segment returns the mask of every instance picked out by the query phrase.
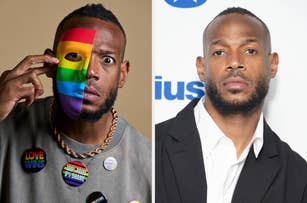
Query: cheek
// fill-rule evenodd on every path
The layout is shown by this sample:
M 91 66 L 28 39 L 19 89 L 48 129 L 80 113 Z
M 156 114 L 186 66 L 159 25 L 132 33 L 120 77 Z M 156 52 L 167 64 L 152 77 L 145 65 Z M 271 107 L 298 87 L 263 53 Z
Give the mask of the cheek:
M 223 65 L 222 64 L 214 63 L 209 63 L 205 65 L 205 70 L 204 68 L 205 74 L 205 80 L 210 80 L 215 81 L 220 77 L 222 76 L 223 72 L 223 67 L 222 69 Z
M 245 57 L 243 63 L 246 67 L 252 69 L 256 70 L 259 69 L 257 70 L 263 69 L 269 67 L 269 62 L 268 57 L 262 56 L 264 55 L 258 55 L 260 56 L 255 56 Z
M 256 79 L 260 77 L 269 78 L 270 78 L 270 66 L 269 61 L 263 60 L 250 60 L 249 63 L 246 63 L 247 71 L 249 72 L 249 76 L 252 78 Z
M 117 86 L 119 79 L 119 75 L 117 73 L 113 72 L 112 73 L 110 72 L 103 72 L 101 78 L 101 82 L 103 86 L 111 88 L 115 86 Z
M 68 65 L 72 64 L 63 63 L 58 67 L 57 72 L 57 80 L 65 81 L 69 82 L 80 83 L 84 83 L 86 82 L 87 68 L 84 63 L 85 62 L 77 62 L 79 63 L 73 62 L 75 63 L 71 66 Z

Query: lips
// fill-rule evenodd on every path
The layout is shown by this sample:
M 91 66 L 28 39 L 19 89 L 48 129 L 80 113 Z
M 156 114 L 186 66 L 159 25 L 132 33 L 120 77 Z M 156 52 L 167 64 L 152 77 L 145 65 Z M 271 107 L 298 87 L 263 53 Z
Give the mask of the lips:
M 240 77 L 230 77 L 226 79 L 223 82 L 223 87 L 224 85 L 227 89 L 240 91 L 248 87 L 248 82 Z
M 89 101 L 97 99 L 100 95 L 96 89 L 92 86 L 86 86 L 84 90 L 84 99 L 87 100 L 91 100 Z

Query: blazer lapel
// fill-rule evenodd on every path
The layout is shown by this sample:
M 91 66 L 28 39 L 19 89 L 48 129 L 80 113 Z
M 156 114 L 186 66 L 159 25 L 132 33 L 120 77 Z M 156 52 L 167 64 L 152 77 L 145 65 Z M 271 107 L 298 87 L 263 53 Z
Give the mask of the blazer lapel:
M 193 109 L 198 100 L 191 102 L 187 107 L 178 114 L 175 121 L 169 131 L 169 133 L 173 139 L 169 141 L 167 151 L 173 168 L 182 202 L 199 202 L 206 203 L 206 195 L 207 191 L 205 173 L 202 154 L 201 145 L 199 136 L 195 122 L 194 113 Z
M 278 147 L 276 142 L 274 134 L 264 120 L 264 144 L 258 158 L 255 157 L 253 147 L 251 147 L 250 151 L 243 168 L 241 173 L 235 190 L 232 199 L 232 203 L 242 202 L 257 203 L 261 202 L 262 198 L 263 198 L 266 191 L 275 178 L 279 171 L 280 167 L 280 163 Z

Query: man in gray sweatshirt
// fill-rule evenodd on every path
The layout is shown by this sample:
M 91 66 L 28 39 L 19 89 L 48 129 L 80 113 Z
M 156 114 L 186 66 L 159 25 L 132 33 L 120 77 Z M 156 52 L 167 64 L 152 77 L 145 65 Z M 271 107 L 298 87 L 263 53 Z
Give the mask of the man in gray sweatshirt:
M 129 62 L 123 59 L 126 42 L 126 35 L 121 25 L 112 12 L 106 9 L 100 4 L 91 4 L 78 9 L 72 12 L 61 21 L 56 32 L 53 49 L 47 49 L 43 55 L 29 55 L 14 68 L 3 73 L 0 79 L 0 202 L 130 202 L 151 202 L 151 154 L 150 143 L 121 117 L 117 113 L 113 107 L 116 97 L 118 88 L 123 87 L 129 70 Z M 53 88 L 54 96 L 42 99 L 37 99 L 43 92 L 43 88 L 38 76 L 44 74 L 53 79 Z M 40 68 L 32 68 L 36 64 L 45 64 Z M 23 103 L 18 102 L 25 99 Z

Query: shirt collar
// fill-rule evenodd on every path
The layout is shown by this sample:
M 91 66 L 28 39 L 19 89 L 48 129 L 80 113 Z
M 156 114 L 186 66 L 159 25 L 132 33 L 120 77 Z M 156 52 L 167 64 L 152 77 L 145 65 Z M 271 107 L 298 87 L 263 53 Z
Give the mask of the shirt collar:
M 255 132 L 251 141 L 252 144 L 253 142 L 253 147 L 256 159 L 257 157 L 258 159 L 258 156 L 263 146 L 263 127 L 264 129 L 263 122 L 264 124 L 263 117 L 263 113 L 261 113 L 257 126 Z
M 204 106 L 204 96 L 197 104 L 194 108 L 195 119 L 197 127 L 198 130 L 201 137 L 203 147 L 202 147 L 205 156 L 209 156 L 214 149 L 217 144 L 225 137 L 224 133 L 221 130 L 216 124 L 207 111 Z
M 216 145 L 224 138 L 229 139 L 228 137 L 224 135 L 224 134 L 216 124 L 205 108 L 204 105 L 204 101 L 205 97 L 202 97 L 194 108 L 195 119 L 196 123 L 200 136 L 206 136 L 205 139 L 206 141 L 202 144 L 206 145 L 202 148 L 205 150 L 205 154 L 206 154 L 213 150 Z M 252 144 L 253 148 L 256 159 L 257 158 L 263 146 L 263 113 L 261 113 L 255 132 L 251 140 L 250 144 L 246 145 L 249 149 Z M 208 134 L 213 135 L 211 136 L 207 136 Z

